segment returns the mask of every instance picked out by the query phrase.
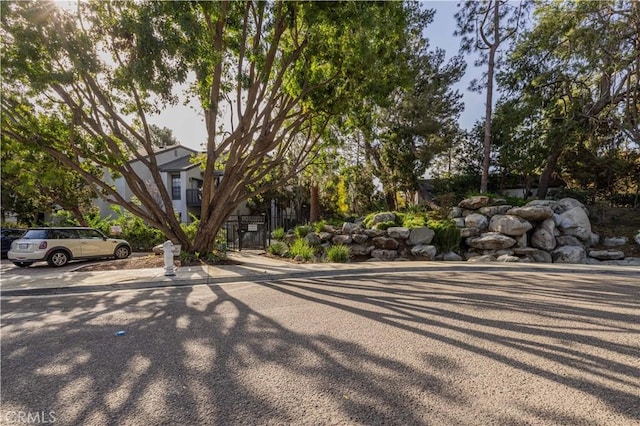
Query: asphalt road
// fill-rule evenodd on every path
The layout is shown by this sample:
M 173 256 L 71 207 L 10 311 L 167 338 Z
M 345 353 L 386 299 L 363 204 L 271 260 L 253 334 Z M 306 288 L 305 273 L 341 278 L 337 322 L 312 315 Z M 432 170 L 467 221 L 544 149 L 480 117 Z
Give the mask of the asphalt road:
M 1 424 L 27 424 L 27 419 L 60 425 L 463 425 L 640 425 L 640 281 L 632 275 L 576 274 L 489 271 L 468 273 L 453 269 L 420 276 L 401 274 L 358 277 L 337 277 L 103 293 L 25 298 L 2 299 Z

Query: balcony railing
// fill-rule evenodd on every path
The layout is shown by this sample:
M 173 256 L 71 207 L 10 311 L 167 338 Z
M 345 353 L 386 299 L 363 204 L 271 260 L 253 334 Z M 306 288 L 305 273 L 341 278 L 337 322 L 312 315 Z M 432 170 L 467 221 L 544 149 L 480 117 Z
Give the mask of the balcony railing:
M 197 207 L 201 206 L 202 202 L 202 194 L 200 189 L 187 189 L 186 192 L 187 206 L 190 207 Z

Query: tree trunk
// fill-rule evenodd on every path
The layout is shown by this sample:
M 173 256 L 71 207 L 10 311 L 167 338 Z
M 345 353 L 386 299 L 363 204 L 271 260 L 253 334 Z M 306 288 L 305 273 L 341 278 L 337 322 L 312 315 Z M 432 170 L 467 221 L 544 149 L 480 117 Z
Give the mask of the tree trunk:
M 319 189 L 317 184 L 313 183 L 310 188 L 310 223 L 314 223 L 319 221 Z
M 545 199 L 546 197 L 552 175 L 556 168 L 557 162 L 562 151 L 561 149 L 556 149 L 548 156 L 546 164 L 544 169 L 539 179 L 539 184 L 536 196 L 539 199 Z
M 495 57 L 497 49 L 500 43 L 499 24 L 500 19 L 499 10 L 499 6 L 500 2 L 496 0 L 494 8 L 494 39 L 493 43 L 489 45 L 489 52 L 487 76 L 487 91 L 486 98 L 485 121 L 483 148 L 483 155 L 482 172 L 480 192 L 485 194 L 488 189 L 489 169 L 490 165 L 491 143 L 492 98 L 493 92 L 493 84 L 495 64 Z
M 396 196 L 395 191 L 391 190 L 385 190 L 385 199 L 388 211 L 394 211 L 397 209 L 396 202 Z

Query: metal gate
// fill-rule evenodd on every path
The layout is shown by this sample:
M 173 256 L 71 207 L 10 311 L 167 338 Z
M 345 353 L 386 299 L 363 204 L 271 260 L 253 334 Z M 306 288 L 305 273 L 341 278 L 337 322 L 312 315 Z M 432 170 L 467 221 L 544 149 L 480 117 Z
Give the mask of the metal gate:
M 235 220 L 230 218 L 226 224 L 227 246 L 232 249 L 237 249 L 240 251 L 243 249 L 266 249 L 267 243 L 268 228 L 266 219 L 266 215 L 239 215 Z

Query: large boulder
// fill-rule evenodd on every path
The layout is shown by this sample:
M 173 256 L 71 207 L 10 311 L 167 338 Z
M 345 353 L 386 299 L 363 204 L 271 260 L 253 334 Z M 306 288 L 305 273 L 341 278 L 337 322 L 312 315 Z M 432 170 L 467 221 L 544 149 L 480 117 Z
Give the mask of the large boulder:
M 405 227 L 391 227 L 387 229 L 388 236 L 392 238 L 401 239 L 408 239 L 410 235 L 411 230 Z
M 480 230 L 484 230 L 488 228 L 489 224 L 489 220 L 485 215 L 477 213 L 468 215 L 464 219 L 464 223 L 465 227 L 470 228 L 475 228 Z
M 370 238 L 373 238 L 381 236 L 386 236 L 387 234 L 386 230 L 372 229 L 367 229 L 363 232 Z
M 497 215 L 492 217 L 489 226 L 489 230 L 495 232 L 499 232 L 506 235 L 513 236 L 520 236 L 533 228 L 532 224 L 526 220 L 517 216 L 507 215 Z
M 556 231 L 554 221 L 550 218 L 544 221 L 537 227 L 532 236 L 531 241 L 531 247 L 537 248 L 548 251 L 554 250 L 557 244 L 555 235 Z
M 532 206 L 543 206 L 548 207 L 555 211 L 557 206 L 557 201 L 553 200 L 532 200 L 526 204 L 527 207 Z
M 516 240 L 506 235 L 495 232 L 489 232 L 477 237 L 471 237 L 466 239 L 466 244 L 471 247 L 483 250 L 497 250 L 509 248 L 516 244 Z
M 333 238 L 334 234 L 330 232 L 323 231 L 318 234 L 318 235 L 323 243 L 324 242 L 331 240 Z
M 520 217 L 528 221 L 538 222 L 543 221 L 547 219 L 552 217 L 554 213 L 550 207 L 544 206 L 537 206 L 533 206 L 517 207 L 510 209 L 505 213 L 508 215 L 512 215 Z
M 475 196 L 462 200 L 457 206 L 464 209 L 475 210 L 480 209 L 478 208 L 489 206 L 491 199 L 487 196 Z
M 312 232 L 310 233 L 309 233 L 303 238 L 311 245 L 320 245 L 322 242 L 320 236 Z
M 556 205 L 554 209 L 556 213 L 562 213 L 570 210 L 575 208 L 579 208 L 583 210 L 588 215 L 588 209 L 579 201 L 575 199 L 571 198 L 564 198 L 559 200 Z
M 384 250 L 395 250 L 399 247 L 399 243 L 396 239 L 387 237 L 376 237 L 372 239 L 372 241 L 376 248 Z
M 411 230 L 409 238 L 407 242 L 408 244 L 413 246 L 421 244 L 430 244 L 435 236 L 435 232 L 431 229 L 426 227 L 418 227 L 420 228 L 415 228 Z
M 475 228 L 481 230 L 481 231 L 487 229 L 489 226 L 489 219 L 485 215 L 478 213 L 474 213 L 464 218 L 464 226 L 467 228 Z
M 580 246 L 561 246 L 551 252 L 551 254 L 554 263 L 564 263 L 585 264 L 587 259 L 586 252 L 584 248 Z
M 398 254 L 396 250 L 373 250 L 371 253 L 372 258 L 377 259 L 375 260 L 389 261 L 393 260 L 397 258 Z
M 420 244 L 412 247 L 411 252 L 412 255 L 417 257 L 426 258 L 429 260 L 433 260 L 437 253 L 436 247 L 432 245 L 428 245 Z
M 636 243 L 636 244 L 640 245 L 640 229 L 635 236 L 634 239 L 634 240 Z
M 448 218 L 451 219 L 462 217 L 463 212 L 462 208 L 458 207 L 452 207 L 448 214 Z
M 461 236 L 462 238 L 475 237 L 479 236 L 481 232 L 480 229 L 476 228 L 461 228 L 460 230 Z
M 580 207 L 573 207 L 560 214 L 558 227 L 560 231 L 566 235 L 574 236 L 578 238 L 583 242 L 590 241 L 591 233 L 592 233 L 590 220 L 584 209 Z

